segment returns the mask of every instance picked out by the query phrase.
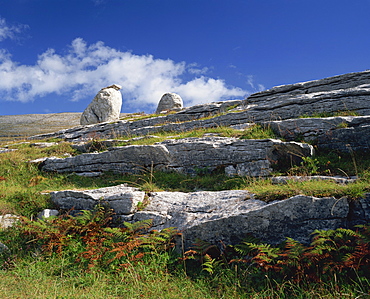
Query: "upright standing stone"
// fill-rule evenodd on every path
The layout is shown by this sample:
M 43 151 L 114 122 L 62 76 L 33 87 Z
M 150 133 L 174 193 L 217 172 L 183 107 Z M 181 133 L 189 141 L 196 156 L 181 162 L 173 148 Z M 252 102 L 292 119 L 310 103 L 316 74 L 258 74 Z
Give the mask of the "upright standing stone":
M 181 97 L 177 94 L 173 93 L 167 93 L 162 96 L 162 97 L 159 102 L 158 105 L 156 112 L 158 114 L 164 111 L 166 112 L 173 111 L 178 111 L 182 109 L 183 107 L 183 101 Z
M 85 125 L 119 120 L 120 113 L 122 104 L 122 96 L 120 92 L 121 86 L 116 84 L 112 85 L 101 89 L 92 101 L 85 110 L 81 116 L 80 123 L 81 125 Z

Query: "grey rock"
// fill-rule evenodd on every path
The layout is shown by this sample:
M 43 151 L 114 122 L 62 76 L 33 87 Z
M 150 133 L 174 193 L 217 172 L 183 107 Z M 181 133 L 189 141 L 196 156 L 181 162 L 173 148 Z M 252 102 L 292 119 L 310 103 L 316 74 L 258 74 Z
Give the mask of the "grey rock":
M 47 218 L 54 216 L 58 216 L 59 215 L 59 211 L 54 209 L 45 209 L 39 213 L 37 217 L 40 219 Z
M 294 84 L 275 87 L 271 89 L 250 95 L 247 99 L 248 104 L 256 105 L 248 111 L 249 116 L 256 121 L 263 121 L 295 118 L 305 115 L 310 115 L 318 113 L 334 113 L 340 111 L 356 111 L 361 115 L 370 115 L 370 104 L 368 100 L 370 93 L 370 71 L 346 74 L 318 80 Z
M 19 216 L 11 214 L 7 214 L 3 215 L 0 215 L 0 229 L 2 228 L 6 228 L 14 226 L 19 220 L 20 218 Z
M 57 145 L 59 143 L 55 142 L 38 142 L 34 143 L 31 143 L 30 146 L 34 147 L 45 148 Z
M 235 168 L 238 175 L 243 176 L 266 176 L 270 174 L 273 164 L 286 163 L 299 163 L 302 157 L 313 155 L 313 147 L 309 145 L 295 142 L 283 142 L 275 139 L 253 140 L 240 140 L 236 138 L 211 137 L 203 138 L 188 138 L 176 140 L 169 140 L 153 145 L 135 145 L 120 147 L 114 147 L 104 152 L 83 154 L 73 157 L 63 159 L 59 158 L 49 158 L 40 164 L 40 168 L 45 171 L 70 172 L 83 172 L 112 171 L 120 173 L 139 173 L 152 167 L 156 169 L 167 169 L 189 174 L 197 174 L 197 172 L 210 172 L 214 170 L 231 166 Z
M 76 173 L 76 175 L 86 177 L 98 177 L 104 174 L 101 172 L 82 172 L 80 173 Z
M 110 138 L 120 136 L 127 136 L 131 134 L 154 134 L 159 131 L 177 131 L 190 130 L 197 127 L 234 126 L 249 123 L 291 119 L 300 117 L 304 115 L 311 115 L 319 113 L 335 113 L 339 111 L 355 111 L 360 115 L 370 115 L 370 103 L 368 99 L 370 95 L 370 71 L 353 73 L 307 82 L 281 86 L 250 95 L 245 101 L 239 100 L 206 104 L 190 107 L 174 114 L 136 121 L 122 121 L 112 124 L 104 124 L 80 127 L 49 134 L 34 136 L 30 139 L 60 138 L 68 140 L 80 140 L 92 133 L 101 138 Z M 243 110 L 239 112 L 216 116 L 209 120 L 199 120 L 202 118 L 225 112 L 231 107 L 236 105 Z
M 18 149 L 12 149 L 4 148 L 0 148 L 0 154 L 2 153 L 13 152 L 11 151 L 15 151 Z
M 271 121 L 263 123 L 265 126 L 269 126 L 277 134 L 287 140 L 303 140 L 315 144 L 319 149 L 336 150 L 341 152 L 360 151 L 370 151 L 370 145 L 369 137 L 370 133 L 370 116 L 343 116 L 339 117 L 315 118 L 309 118 L 291 119 L 279 121 Z
M 119 119 L 122 103 L 122 96 L 119 90 L 121 86 L 114 84 L 114 85 L 101 89 L 92 101 L 81 115 L 80 124 L 82 125 L 86 125 L 104 122 L 118 121 Z
M 276 244 L 284 241 L 286 237 L 291 237 L 300 242 L 310 243 L 310 234 L 315 230 L 327 230 L 342 227 L 352 228 L 358 224 L 364 224 L 370 221 L 370 194 L 356 201 L 349 200 L 345 197 L 340 198 L 328 197 L 322 198 L 300 195 L 289 198 L 285 200 L 268 203 L 256 199 L 254 194 L 246 190 L 227 190 L 218 192 L 202 191 L 189 193 L 177 192 L 153 192 L 149 194 L 148 205 L 140 211 L 136 211 L 135 205 L 130 208 L 122 208 L 122 206 L 110 205 L 117 214 L 115 217 L 116 223 L 141 221 L 151 219 L 153 224 L 152 229 L 159 230 L 173 226 L 182 232 L 185 247 L 189 248 L 197 238 L 213 243 L 221 241 L 225 244 L 236 244 L 243 240 L 249 233 L 265 242 Z M 91 209 L 99 196 L 108 192 L 103 189 L 84 191 L 82 195 L 74 196 L 73 202 L 68 207 L 76 206 L 75 202 L 79 201 L 78 209 Z M 57 193 L 59 206 L 71 199 L 70 192 L 61 191 Z M 111 200 L 121 196 L 121 186 L 115 192 L 112 186 L 109 192 Z
M 165 93 L 161 98 L 158 104 L 157 111 L 156 109 L 156 114 L 162 113 L 164 112 L 177 111 L 181 110 L 183 107 L 183 101 L 181 97 L 177 94 L 173 93 Z
M 221 115 L 211 119 L 205 120 L 199 120 L 199 118 L 211 116 L 226 111 L 229 107 L 242 104 L 242 100 L 234 100 L 232 101 L 218 102 L 194 106 L 183 110 L 177 113 L 168 115 L 139 120 L 129 120 L 119 121 L 112 123 L 96 124 L 88 125 L 62 130 L 57 132 L 33 136 L 29 138 L 34 140 L 52 138 L 60 138 L 69 141 L 77 142 L 84 141 L 93 139 L 112 138 L 135 135 L 139 135 L 154 134 L 161 131 L 186 131 L 201 127 L 205 128 L 210 127 L 226 126 L 231 125 L 240 125 L 248 121 L 248 116 L 237 113 L 232 113 Z
M 106 205 L 118 214 L 130 214 L 136 211 L 137 205 L 140 202 L 144 200 L 145 193 L 136 188 L 128 187 L 124 185 L 119 185 L 117 186 L 109 187 L 92 190 L 76 191 L 70 190 L 51 192 L 51 199 L 60 209 L 71 210 L 69 209 L 82 210 L 92 210 L 96 205 L 101 204 Z
M 0 242 L 0 253 L 4 251 L 6 251 L 10 249 L 4 244 Z
M 287 237 L 291 237 L 301 242 L 309 243 L 310 233 L 317 229 L 334 229 L 345 225 L 349 210 L 349 205 L 346 198 L 337 199 L 333 198 L 318 198 L 307 196 L 295 196 L 285 200 L 268 204 L 262 201 L 254 199 L 254 195 L 245 190 L 235 190 L 231 191 L 182 193 L 178 192 L 162 192 L 154 193 L 150 199 L 150 203 L 144 210 L 134 214 L 133 221 L 148 219 L 153 219 L 153 229 L 160 229 L 171 227 L 177 227 L 183 234 L 186 248 L 197 238 L 216 244 L 220 240 L 227 244 L 234 244 L 244 239 L 248 233 L 270 243 L 279 243 Z

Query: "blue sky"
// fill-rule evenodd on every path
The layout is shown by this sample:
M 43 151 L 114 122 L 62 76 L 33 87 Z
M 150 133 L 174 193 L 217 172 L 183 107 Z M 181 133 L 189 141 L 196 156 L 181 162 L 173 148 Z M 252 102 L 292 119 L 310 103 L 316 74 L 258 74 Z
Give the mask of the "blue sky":
M 242 99 L 250 93 L 280 85 L 319 79 L 344 73 L 362 71 L 370 68 L 370 0 L 144 0 L 0 0 L 0 115 L 39 113 L 82 112 L 100 89 L 114 83 L 122 85 L 123 106 L 121 112 L 153 112 L 162 94 L 166 92 L 176 92 L 183 98 L 185 106 L 236 98 Z

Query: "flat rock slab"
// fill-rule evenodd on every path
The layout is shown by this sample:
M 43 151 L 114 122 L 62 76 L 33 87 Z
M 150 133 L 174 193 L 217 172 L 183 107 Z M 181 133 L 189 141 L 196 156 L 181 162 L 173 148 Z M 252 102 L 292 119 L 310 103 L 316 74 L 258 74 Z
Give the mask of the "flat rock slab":
M 310 196 L 298 195 L 285 200 L 268 203 L 256 199 L 254 194 L 246 190 L 202 191 L 189 193 L 177 192 L 155 192 L 148 194 L 146 200 L 150 203 L 140 211 L 136 209 L 138 202 L 144 201 L 144 193 L 135 189 L 120 185 L 119 186 L 83 191 L 65 191 L 53 192 L 51 195 L 53 202 L 63 209 L 90 210 L 98 203 L 108 204 L 116 214 L 115 220 L 135 222 L 143 220 L 152 219 L 153 223 L 152 229 L 159 230 L 173 226 L 183 233 L 183 241 L 186 248 L 190 247 L 196 238 L 213 243 L 221 241 L 226 244 L 235 244 L 241 242 L 249 233 L 259 238 L 263 241 L 273 244 L 279 243 L 290 237 L 300 242 L 310 243 L 310 235 L 315 229 L 322 230 L 335 229 L 341 227 L 351 227 L 355 224 L 363 224 L 370 221 L 370 194 L 353 202 L 344 197 L 338 199 L 333 197 L 318 198 Z
M 143 202 L 145 194 L 145 192 L 139 191 L 137 188 L 129 187 L 122 185 L 109 187 L 92 190 L 77 191 L 73 190 L 58 191 L 50 193 L 52 202 L 54 202 L 60 209 L 69 210 L 73 209 L 78 210 L 92 210 L 97 204 L 103 204 L 114 210 L 118 214 L 131 214 L 135 212 L 139 202 Z
M 315 118 L 306 118 L 292 119 L 277 121 L 271 121 L 263 123 L 264 125 L 269 127 L 278 135 L 282 137 L 286 140 L 303 140 L 314 144 L 320 149 L 336 150 L 341 152 L 360 151 L 370 151 L 370 143 L 369 139 L 370 133 L 370 116 L 339 116 L 337 117 Z
M 142 211 L 136 213 L 133 217 L 133 221 L 148 219 L 153 219 L 155 229 L 162 229 L 168 227 L 175 227 L 183 232 L 184 242 L 187 248 L 197 238 L 213 243 L 221 241 L 227 244 L 240 243 L 249 233 L 264 241 L 275 244 L 284 241 L 286 237 L 291 237 L 303 243 L 309 243 L 311 233 L 316 229 L 334 229 L 345 225 L 349 210 L 349 204 L 346 198 L 337 199 L 332 197 L 324 198 L 317 198 L 309 196 L 295 196 L 282 201 L 277 201 L 270 204 L 254 199 L 252 194 L 244 190 L 232 190 L 234 191 L 183 193 L 158 192 L 150 198 L 150 204 Z
M 99 153 L 89 153 L 67 158 L 53 158 L 47 159 L 40 164 L 40 168 L 45 171 L 70 172 L 88 172 L 111 171 L 122 173 L 139 173 L 145 169 L 153 168 L 160 170 L 168 170 L 197 175 L 197 171 L 210 172 L 223 167 L 228 175 L 252 176 L 256 177 L 267 176 L 271 173 L 273 164 L 286 163 L 299 163 L 302 157 L 313 155 L 313 147 L 307 144 L 292 142 L 284 142 L 273 139 L 253 140 L 218 137 L 206 137 L 204 138 L 190 138 L 175 140 L 169 140 L 153 145 L 135 145 L 119 147 L 113 147 L 106 151 Z

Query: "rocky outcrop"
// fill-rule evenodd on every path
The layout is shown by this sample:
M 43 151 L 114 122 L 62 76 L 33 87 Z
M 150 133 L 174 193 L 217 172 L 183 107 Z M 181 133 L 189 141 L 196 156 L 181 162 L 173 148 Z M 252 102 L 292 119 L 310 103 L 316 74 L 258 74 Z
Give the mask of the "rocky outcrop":
M 119 185 L 117 186 L 109 187 L 92 190 L 79 191 L 69 190 L 53 192 L 51 194 L 51 200 L 60 208 L 66 210 L 76 209 L 77 210 L 92 210 L 97 204 L 105 205 L 111 209 L 113 209 L 115 213 L 122 215 L 135 213 L 139 202 L 143 202 L 144 200 L 145 193 L 136 188 L 128 187 L 124 185 Z
M 370 151 L 370 142 L 369 138 L 370 134 L 370 116 L 344 116 L 340 117 L 310 118 L 291 119 L 287 120 L 267 122 L 263 124 L 272 128 L 276 134 L 287 140 L 296 140 L 308 142 L 316 145 L 318 149 L 335 150 L 342 152 L 357 151 L 366 152 Z
M 246 113 L 250 116 L 251 121 L 257 121 L 280 120 L 295 118 L 305 115 L 312 115 L 320 113 L 334 113 L 340 111 L 355 111 L 360 115 L 370 115 L 370 71 L 363 71 L 365 72 L 351 73 L 313 81 L 275 87 L 268 90 L 253 94 L 246 99 L 247 103 L 252 106 Z
M 116 121 L 119 120 L 120 113 L 122 104 L 122 96 L 120 92 L 121 86 L 115 84 L 101 89 L 92 101 L 81 115 L 80 124 L 83 125 L 96 124 L 96 123 Z
M 191 174 L 196 174 L 198 170 L 210 172 L 217 169 L 225 169 L 228 175 L 252 176 L 256 177 L 269 175 L 273 165 L 280 165 L 286 163 L 299 163 L 302 157 L 313 155 L 313 147 L 307 144 L 292 142 L 283 142 L 275 139 L 253 140 L 242 140 L 235 138 L 213 137 L 206 137 L 202 138 L 190 138 L 175 140 L 169 140 L 153 145 L 135 145 L 119 147 L 113 147 L 106 151 L 99 153 L 89 153 L 67 158 L 48 158 L 39 167 L 45 171 L 70 172 L 81 172 L 112 171 L 122 173 L 138 173 L 152 167 L 159 170 L 171 170 Z
M 52 201 L 63 209 L 74 209 L 92 208 L 96 203 L 107 204 L 116 212 L 115 220 L 119 222 L 126 221 L 132 222 L 149 219 L 153 220 L 153 228 L 158 230 L 169 227 L 176 227 L 183 233 L 184 243 L 186 247 L 190 246 L 196 238 L 213 243 L 221 241 L 227 244 L 236 244 L 250 234 L 270 243 L 279 243 L 289 237 L 304 243 L 309 243 L 310 233 L 317 229 L 324 230 L 342 227 L 350 227 L 356 224 L 362 224 L 370 221 L 370 194 L 355 202 L 350 201 L 345 197 L 338 199 L 331 197 L 319 198 L 308 196 L 298 195 L 285 200 L 268 203 L 256 199 L 255 195 L 246 190 L 234 190 L 213 192 L 203 191 L 190 193 L 174 192 L 154 192 L 148 194 L 147 205 L 138 212 L 136 208 L 139 202 L 143 202 L 144 198 L 143 194 L 134 188 L 121 186 L 114 192 L 114 187 L 85 191 L 61 191 L 52 193 Z M 113 201 L 120 201 L 120 205 L 115 205 Z
M 183 101 L 181 97 L 177 94 L 173 93 L 165 93 L 161 98 L 158 104 L 158 106 L 156 110 L 156 114 L 163 113 L 167 113 L 171 111 L 178 111 L 182 109 L 183 107 Z
M 207 120 L 199 120 L 199 119 L 216 115 L 225 112 L 228 108 L 242 105 L 243 101 L 239 100 L 211 103 L 189 107 L 177 113 L 168 115 L 137 120 L 133 119 L 119 121 L 112 123 L 106 123 L 91 125 L 63 130 L 57 132 L 33 136 L 28 139 L 34 139 L 60 138 L 72 142 L 92 139 L 105 138 L 113 138 L 138 135 L 150 134 L 161 131 L 172 131 L 170 130 L 184 131 L 191 130 L 197 127 L 216 127 L 222 125 L 229 125 L 234 118 L 234 113 L 231 115 L 227 114 Z M 244 116 L 244 121 L 238 118 L 231 124 L 237 125 L 247 120 Z
M 7 228 L 12 226 L 17 222 L 18 222 L 20 217 L 16 215 L 10 214 L 6 214 L 4 215 L 0 215 L 0 229 L 3 228 Z

